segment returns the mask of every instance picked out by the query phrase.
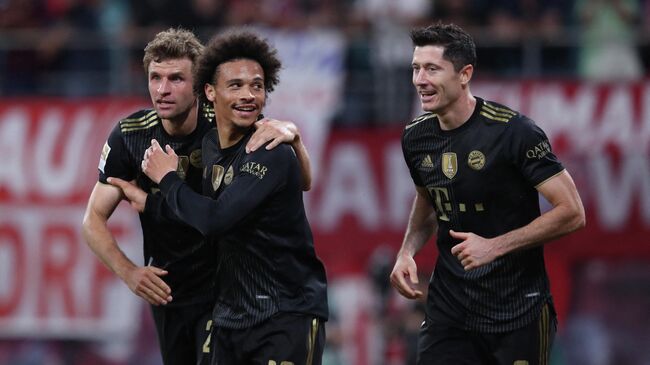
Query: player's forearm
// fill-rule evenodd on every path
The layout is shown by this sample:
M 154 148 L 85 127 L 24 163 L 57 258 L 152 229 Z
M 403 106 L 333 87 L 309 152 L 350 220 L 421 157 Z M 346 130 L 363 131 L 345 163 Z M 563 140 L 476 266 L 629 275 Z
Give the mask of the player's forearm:
M 581 206 L 573 206 L 570 204 L 561 204 L 553 208 L 540 216 L 527 225 L 492 239 L 497 249 L 497 255 L 501 256 L 514 251 L 525 249 L 537 246 L 563 236 L 583 227 L 585 224 L 584 212 Z
M 292 146 L 295 152 L 300 166 L 301 172 L 301 177 L 302 185 L 301 187 L 303 191 L 310 191 L 312 182 L 311 169 L 311 164 L 309 155 L 303 142 L 299 134 L 297 134 Z
M 104 264 L 108 268 L 124 281 L 128 270 L 136 266 L 120 249 L 105 222 L 98 218 L 86 215 L 83 222 L 82 229 L 82 234 L 87 244 L 95 254 Z
M 209 197 L 196 193 L 174 173 L 169 173 L 161 180 L 160 185 L 161 191 L 169 207 L 180 220 L 199 231 L 205 236 L 219 235 L 233 227 L 236 222 L 240 217 L 236 213 L 243 207 L 227 202 L 221 204 Z
M 401 247 L 399 251 L 398 255 L 407 255 L 413 257 L 425 246 L 432 236 L 435 230 L 435 224 L 428 227 L 408 228 L 406 233 Z
M 149 217 L 153 217 L 155 224 L 163 226 L 167 224 L 182 223 L 186 223 L 178 217 L 168 205 L 165 200 L 165 198 L 158 194 L 147 194 L 147 196 L 144 210 Z
M 412 257 L 431 239 L 437 228 L 437 223 L 434 210 L 426 199 L 418 193 L 414 201 L 410 215 L 407 228 L 401 248 L 398 255 L 405 254 Z

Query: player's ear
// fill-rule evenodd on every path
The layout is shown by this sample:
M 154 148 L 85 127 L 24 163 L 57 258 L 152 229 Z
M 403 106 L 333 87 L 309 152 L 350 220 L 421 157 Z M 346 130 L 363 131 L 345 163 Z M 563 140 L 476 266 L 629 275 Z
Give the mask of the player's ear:
M 473 65 L 469 64 L 463 67 L 460 71 L 460 76 L 461 84 L 466 85 L 469 83 L 472 77 L 473 73 Z
M 204 86 L 204 90 L 206 97 L 209 101 L 214 102 L 216 98 L 216 95 L 215 97 L 216 91 L 214 85 L 207 83 Z

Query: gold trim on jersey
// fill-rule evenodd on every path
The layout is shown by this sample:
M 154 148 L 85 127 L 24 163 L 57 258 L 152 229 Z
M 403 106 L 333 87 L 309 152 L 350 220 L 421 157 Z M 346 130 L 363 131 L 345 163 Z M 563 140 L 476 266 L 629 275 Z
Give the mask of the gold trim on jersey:
M 540 184 L 535 185 L 535 189 L 536 189 L 542 185 L 546 182 L 555 177 L 559 175 L 565 171 L 567 169 L 564 169 L 559 172 L 551 176 L 539 183 Z
M 211 102 L 205 102 L 203 103 L 202 104 L 202 109 L 207 112 L 214 112 L 214 108 Z
M 437 116 L 437 114 L 430 113 L 426 113 L 426 114 L 420 116 L 415 119 L 405 126 L 405 129 L 408 129 L 422 122 L 423 121 L 430 119 Z
M 204 118 L 209 119 L 207 120 L 213 121 L 215 118 L 215 113 L 214 108 L 211 104 L 207 103 L 202 103 L 201 106 L 201 112 Z
M 513 117 L 517 115 L 517 113 L 509 109 L 498 107 L 488 103 L 489 102 L 484 102 L 481 108 L 480 115 L 481 115 L 489 119 L 497 121 L 506 123 L 510 121 Z
M 156 111 L 154 110 L 150 110 L 150 111 L 143 115 L 143 116 L 136 118 L 126 118 L 121 121 L 121 123 L 140 122 L 151 117 L 152 115 L 156 114 Z
M 494 110 L 497 111 L 507 114 L 511 114 L 509 115 L 514 116 L 518 113 L 512 109 L 500 107 L 492 104 L 490 102 L 484 101 L 483 106 L 485 106 Z
M 137 130 L 147 129 L 159 124 L 159 119 L 154 109 L 143 116 L 138 118 L 124 119 L 120 121 L 120 129 L 123 133 L 125 132 Z

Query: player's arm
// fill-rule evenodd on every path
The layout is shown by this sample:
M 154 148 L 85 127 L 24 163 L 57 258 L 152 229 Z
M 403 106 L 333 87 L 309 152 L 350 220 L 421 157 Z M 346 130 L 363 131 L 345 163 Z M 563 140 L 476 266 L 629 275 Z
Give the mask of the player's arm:
M 573 180 L 568 171 L 564 170 L 537 186 L 537 189 L 552 206 L 552 208 L 525 226 L 498 237 L 496 241 L 497 253 L 501 255 L 514 251 L 542 244 L 570 233 L 585 226 L 586 222 L 584 208 Z
M 528 224 L 505 234 L 489 239 L 484 238 L 472 233 L 451 231 L 451 236 L 463 241 L 452 248 L 452 252 L 459 260 L 466 271 L 475 268 L 490 262 L 499 257 L 511 252 L 537 246 L 570 233 L 585 226 L 586 222 L 584 208 L 573 180 L 568 171 L 564 170 L 538 185 L 536 188 L 553 207 Z
M 300 167 L 301 179 L 301 187 L 303 191 L 309 191 L 312 185 L 311 166 L 310 158 L 305 145 L 304 145 L 300 136 L 297 132 L 294 140 L 291 144 L 296 154 L 297 159 Z
M 297 179 L 298 169 L 297 160 L 290 161 L 295 158 L 289 147 L 279 148 L 272 151 L 260 150 L 251 154 L 246 158 L 257 172 L 239 171 L 237 176 L 227 190 L 220 194 L 217 200 L 202 195 L 192 190 L 175 172 L 178 158 L 171 147 L 165 145 L 165 153 L 158 143 L 154 140 L 151 148 L 146 151 L 142 165 L 142 169 L 148 177 L 159 185 L 161 192 L 165 197 L 167 204 L 178 217 L 186 223 L 199 231 L 205 236 L 218 236 L 229 230 L 251 213 L 292 176 Z M 299 190 L 298 181 L 296 186 Z
M 269 118 L 265 118 L 255 123 L 256 130 L 246 145 L 246 149 L 247 153 L 253 152 L 266 143 L 270 141 L 266 147 L 267 150 L 273 149 L 281 143 L 289 143 L 293 147 L 300 166 L 301 171 L 302 191 L 309 191 L 311 188 L 312 179 L 311 172 L 311 164 L 309 155 L 296 125 L 289 121 L 281 121 Z
M 185 223 L 179 219 L 167 205 L 164 197 L 159 194 L 147 193 L 142 189 L 133 181 L 128 181 L 115 177 L 108 177 L 106 182 L 122 190 L 125 200 L 128 201 L 133 208 L 140 213 L 147 212 L 148 216 L 152 218 L 156 225 L 161 225 L 179 223 Z
M 437 224 L 435 211 L 429 200 L 426 188 L 416 186 L 416 194 L 409 217 L 407 228 L 402 245 L 397 255 L 396 262 L 390 276 L 391 283 L 398 291 L 402 295 L 407 298 L 412 299 L 418 298 L 422 296 L 422 291 L 412 287 L 418 284 L 417 267 L 413 258 L 418 251 L 430 240 L 437 228 Z
M 108 227 L 108 220 L 123 197 L 121 190 L 114 186 L 98 182 L 93 189 L 83 218 L 82 231 L 83 236 L 88 245 L 99 259 L 112 271 L 125 282 L 134 293 L 154 305 L 167 304 L 171 299 L 169 286 L 158 276 L 166 275 L 166 271 L 151 266 L 139 267 L 128 258 L 119 247 Z

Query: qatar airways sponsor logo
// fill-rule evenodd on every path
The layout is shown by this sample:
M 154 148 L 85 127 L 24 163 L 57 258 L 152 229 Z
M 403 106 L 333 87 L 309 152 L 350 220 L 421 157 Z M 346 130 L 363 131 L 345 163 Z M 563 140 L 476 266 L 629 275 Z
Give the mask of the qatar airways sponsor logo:
M 529 159 L 541 159 L 551 152 L 551 148 L 550 144 L 548 140 L 543 140 L 545 141 L 540 142 L 536 145 L 530 149 L 526 151 L 526 157 Z

